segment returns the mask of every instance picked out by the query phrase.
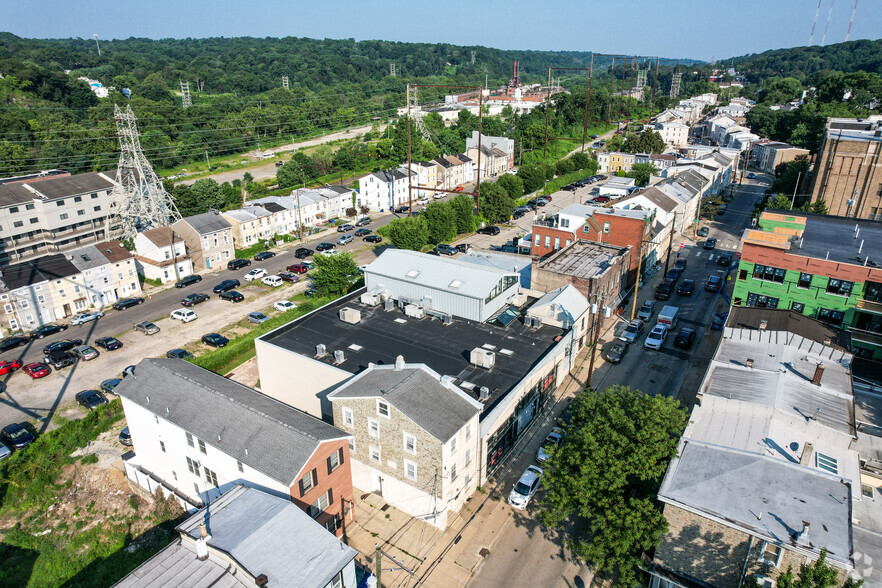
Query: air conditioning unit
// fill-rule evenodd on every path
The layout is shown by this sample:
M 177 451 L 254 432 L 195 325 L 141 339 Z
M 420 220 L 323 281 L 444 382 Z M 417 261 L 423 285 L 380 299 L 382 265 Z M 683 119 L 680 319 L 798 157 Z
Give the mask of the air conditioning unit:
M 495 352 L 479 347 L 473 349 L 470 354 L 470 363 L 479 367 L 482 367 L 489 370 L 493 368 L 495 364 Z
M 360 322 L 361 318 L 361 314 L 359 310 L 348 307 L 343 307 L 339 312 L 340 319 L 344 322 L 351 324 L 356 324 Z
M 384 312 L 385 311 L 390 311 L 394 310 L 395 306 L 395 302 L 392 298 L 388 298 L 383 301 Z
M 316 347 L 316 357 L 323 357 L 327 353 L 325 344 L 317 344 Z
M 481 402 L 485 402 L 489 397 L 490 391 L 488 387 L 484 386 L 482 386 L 479 390 L 479 401 Z
M 337 350 L 335 351 L 334 352 L 334 363 L 337 364 L 343 363 L 345 360 L 345 355 L 343 351 L 341 350 Z
M 363 293 L 360 298 L 360 302 L 368 306 L 376 306 L 380 304 L 381 299 L 379 295 L 374 293 Z
M 421 319 L 425 317 L 425 312 L 423 308 L 417 305 L 411 304 L 406 306 L 404 310 L 406 315 L 413 318 L 417 319 Z

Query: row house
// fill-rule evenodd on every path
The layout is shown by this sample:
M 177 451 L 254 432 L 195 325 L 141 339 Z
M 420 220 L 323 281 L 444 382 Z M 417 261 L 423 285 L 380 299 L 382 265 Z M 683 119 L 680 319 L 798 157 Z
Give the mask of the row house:
M 599 166 L 599 172 L 613 174 L 619 171 L 630 172 L 636 162 L 636 157 L 634 154 L 622 152 L 614 152 L 604 151 L 597 154 L 597 159 Z
M 121 398 L 135 451 L 125 462 L 126 474 L 132 482 L 151 491 L 161 485 L 192 505 L 199 506 L 213 502 L 224 493 L 240 484 L 259 489 L 292 502 L 332 533 L 342 536 L 344 526 L 353 520 L 352 502 L 353 498 L 350 452 L 352 435 L 234 381 L 185 361 L 173 359 L 143 359 L 115 391 Z
M 464 154 L 460 154 L 453 156 L 439 157 L 431 161 L 437 166 L 437 174 L 438 188 L 450 190 L 469 182 L 475 181 L 477 172 L 476 168 L 473 164 L 472 158 Z
M 806 149 L 795 147 L 786 143 L 769 140 L 763 140 L 753 143 L 751 150 L 751 161 L 755 168 L 763 172 L 773 174 L 779 165 L 792 161 L 797 157 L 801 155 L 809 156 L 809 151 Z
M 0 304 L 2 304 L 4 321 L 10 331 L 31 330 L 52 322 L 71 316 L 87 308 L 89 303 L 81 273 L 65 254 L 54 254 L 6 266 L 0 269 Z
M 651 242 L 646 245 L 646 258 L 650 265 L 666 258 L 670 253 L 670 248 L 672 244 L 672 235 L 682 234 L 692 226 L 693 217 L 687 216 L 686 211 L 686 202 L 667 194 L 656 186 L 643 189 L 617 201 L 614 207 L 626 210 L 648 210 L 653 211 L 655 215 L 654 230 L 655 234 Z
M 234 253 L 232 225 L 216 209 L 203 213 L 183 218 L 171 226 L 177 235 L 184 239 L 187 252 L 190 254 L 194 269 L 197 272 L 222 269 L 229 260 L 233 259 Z
M 85 244 L 99 242 L 108 238 L 114 205 L 111 195 L 115 182 L 115 172 L 92 172 L 70 176 L 66 171 L 5 179 L 0 185 L 0 265 L 51 253 L 63 251 Z
M 231 225 L 234 245 L 234 249 L 245 249 L 273 237 L 275 233 L 272 221 L 272 213 L 257 205 L 250 205 L 239 209 L 220 213 Z
M 82 247 L 69 251 L 67 255 L 72 264 L 81 272 L 89 307 L 100 309 L 110 305 L 121 298 L 136 296 L 142 293 L 135 257 L 117 240 Z
M 159 227 L 137 233 L 134 239 L 135 254 L 135 263 L 138 273 L 151 280 L 158 280 L 164 284 L 194 274 L 194 268 L 192 260 L 188 253 L 185 240 L 171 227 Z
M 477 487 L 480 445 L 479 416 L 483 405 L 470 397 L 453 383 L 452 378 L 443 378 L 424 364 L 407 364 L 400 355 L 394 365 L 371 365 L 330 394 L 334 423 L 353 437 L 350 453 L 353 485 L 358 488 L 378 488 L 386 502 L 416 518 L 444 530 L 450 514 L 458 512 Z
M 654 117 L 653 120 L 656 123 L 676 123 L 685 124 L 685 115 L 684 111 L 673 109 L 666 109 Z
M 727 133 L 725 147 L 737 149 L 740 151 L 745 151 L 751 148 L 752 144 L 760 140 L 759 136 L 753 133 L 749 131 L 739 131 Z
M 473 169 L 477 175 L 479 172 L 481 178 L 489 178 L 503 173 L 509 169 L 509 158 L 507 154 L 497 148 L 483 145 L 481 146 L 480 167 L 480 173 L 477 169 L 478 161 L 478 148 L 476 147 L 467 149 L 466 153 L 473 163 Z
M 491 151 L 496 149 L 497 157 L 504 157 L 505 161 L 498 164 L 504 166 L 504 170 L 514 169 L 514 140 L 510 138 L 489 136 L 480 134 L 480 142 L 482 147 L 488 147 Z M 474 161 L 477 151 L 475 151 L 475 156 L 472 156 L 471 150 L 477 150 L 479 135 L 478 131 L 473 131 L 471 137 L 466 137 L 466 152 Z M 482 159 L 485 153 L 482 150 Z
M 670 153 L 637 153 L 635 156 L 635 164 L 651 164 L 658 170 L 663 170 L 676 164 L 677 160 L 677 155 Z
M 687 144 L 689 135 L 689 126 L 685 124 L 677 122 L 656 122 L 654 129 L 661 137 L 668 148 L 673 148 L 682 146 Z
M 713 145 L 720 145 L 724 143 L 727 129 L 740 126 L 733 118 L 723 115 L 719 115 L 708 118 L 706 129 L 707 137 Z
M 358 205 L 367 207 L 372 210 L 379 211 L 390 210 L 396 207 L 408 204 L 410 198 L 417 199 L 416 191 L 408 188 L 419 184 L 419 174 L 413 170 L 410 174 L 410 181 L 406 168 L 377 171 L 361 179 L 359 185 Z

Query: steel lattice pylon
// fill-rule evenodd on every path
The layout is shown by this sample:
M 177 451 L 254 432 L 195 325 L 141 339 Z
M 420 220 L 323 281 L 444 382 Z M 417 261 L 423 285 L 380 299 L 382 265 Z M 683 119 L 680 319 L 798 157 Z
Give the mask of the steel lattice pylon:
M 682 76 L 682 73 L 676 72 L 678 73 L 673 73 L 672 79 L 672 83 L 670 93 L 670 97 L 675 98 L 679 96 Z
M 423 113 L 419 105 L 416 88 L 412 88 L 411 91 L 412 101 L 411 112 L 418 131 L 425 142 L 432 143 L 432 140 L 428 130 L 425 125 L 423 118 Z
M 129 105 L 124 111 L 115 104 L 114 111 L 121 151 L 117 171 L 116 183 L 111 193 L 111 199 L 116 205 L 110 230 L 112 238 L 121 239 L 132 239 L 139 231 L 168 225 L 182 218 L 171 197 L 165 190 L 161 181 L 142 152 L 135 117 Z

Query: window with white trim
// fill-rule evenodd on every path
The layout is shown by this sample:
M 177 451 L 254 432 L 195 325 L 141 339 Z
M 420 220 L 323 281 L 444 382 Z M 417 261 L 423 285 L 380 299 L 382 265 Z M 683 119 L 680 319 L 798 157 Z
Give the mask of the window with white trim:
M 216 473 L 212 471 L 207 468 L 203 468 L 204 470 L 206 482 L 210 484 L 216 488 L 219 487 L 218 479 Z
M 816 467 L 825 471 L 829 472 L 833 474 L 838 474 L 838 463 L 836 459 L 825 455 L 821 453 L 816 453 Z
M 403 433 L 403 442 L 404 450 L 412 454 L 416 454 L 416 440 L 414 436 L 407 433 Z
M 350 437 L 349 440 L 349 446 L 350 454 L 354 454 L 355 450 L 355 442 L 354 437 Z
M 471 435 L 471 423 L 467 423 L 465 430 L 465 437 L 466 439 L 470 439 Z M 584 318 L 583 320 L 583 330 L 584 328 Z
M 471 461 L 471 459 L 470 448 L 467 448 L 465 454 L 465 465 L 468 465 Z
M 372 446 L 370 448 L 370 459 L 376 463 L 380 463 L 381 459 L 381 453 L 379 448 Z
M 771 543 L 765 542 L 762 548 L 759 559 L 761 563 L 777 567 L 780 563 L 783 553 L 783 549 L 780 545 L 776 545 Z
M 408 479 L 416 481 L 417 479 L 417 464 L 408 460 L 404 460 L 404 467 L 405 475 Z
M 381 400 L 377 400 L 377 414 L 384 417 L 389 418 L 390 414 L 389 404 Z
M 191 473 L 197 476 L 200 474 L 198 461 L 197 462 L 189 457 L 186 457 L 188 468 Z
M 186 436 L 187 443 L 189 447 L 195 447 L 193 435 L 187 431 Z
M 451 454 L 456 452 L 457 450 L 457 438 L 453 437 L 450 442 L 450 450 Z
M 322 494 L 319 498 L 308 507 L 307 512 L 312 518 L 316 518 L 320 514 L 326 510 L 333 502 L 333 492 L 330 488 L 326 493 Z
M 368 421 L 368 429 L 369 435 L 375 437 L 379 438 L 380 434 L 379 422 L 377 420 L 369 418 Z
M 343 424 L 346 426 L 352 427 L 354 423 L 352 410 L 344 407 L 342 410 L 342 414 Z
M 874 488 L 867 484 L 862 484 L 861 487 L 862 493 L 862 497 L 872 499 L 874 498 Z

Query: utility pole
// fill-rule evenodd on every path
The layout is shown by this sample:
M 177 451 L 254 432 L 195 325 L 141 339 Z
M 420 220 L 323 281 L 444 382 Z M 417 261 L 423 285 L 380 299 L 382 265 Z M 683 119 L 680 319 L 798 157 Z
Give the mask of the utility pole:
M 476 188 L 475 190 L 476 194 L 476 211 L 479 217 L 480 215 L 480 192 L 481 168 L 482 126 L 483 104 L 483 91 L 479 91 L 479 105 L 478 128 L 479 133 L 478 140 L 477 169 Z
M 547 96 L 546 100 L 545 117 L 545 144 L 543 150 L 543 160 L 545 160 L 547 156 L 548 129 L 549 119 L 550 100 L 551 90 L 551 68 L 549 68 L 548 73 Z
M 176 281 L 180 281 L 180 277 L 178 268 L 177 263 L 177 254 L 175 246 L 175 233 L 173 229 L 171 231 L 171 246 L 173 257 L 173 263 L 176 277 Z
M 382 566 L 382 554 L 378 544 L 375 542 L 375 570 L 377 581 L 377 588 L 382 588 L 381 578 Z
M 676 214 L 675 212 L 674 220 L 671 227 L 669 238 L 669 249 L 666 258 L 664 272 L 666 276 L 669 268 L 669 263 L 671 255 L 673 251 L 673 242 L 674 232 L 676 225 Z
M 409 217 L 413 215 L 412 206 L 412 177 L 411 173 L 412 167 L 411 138 L 411 104 L 410 95 L 411 87 L 408 82 L 406 91 L 408 108 L 407 109 L 407 165 L 408 187 L 408 197 Z
M 794 205 L 795 201 L 795 197 L 797 192 L 798 184 L 801 176 L 801 172 L 799 172 L 797 177 L 796 184 L 794 188 L 793 197 L 792 195 L 790 210 L 793 210 Z
M 634 83 L 634 79 L 635 65 L 636 57 L 632 57 L 632 61 L 630 73 L 629 78 L 629 89 L 627 99 L 627 111 L 626 118 L 630 119 L 630 115 L 631 97 Z
M 611 74 L 609 84 L 607 112 L 607 125 L 611 124 L 610 123 L 612 103 L 614 99 L 613 93 L 614 91 L 614 87 L 613 83 L 615 75 L 615 56 L 612 56 Z
M 636 311 L 637 296 L 639 283 L 640 279 L 640 274 L 642 266 L 643 249 L 645 240 L 641 239 L 640 246 L 640 250 L 638 254 L 638 262 L 637 273 L 635 279 L 634 295 L 634 299 L 632 303 L 632 309 L 631 313 L 630 318 L 633 322 Z
M 654 106 L 654 101 L 656 89 L 658 84 L 658 80 L 659 66 L 660 58 L 656 56 L 656 64 L 654 80 L 651 94 L 650 109 L 650 118 L 651 118 Z
M 589 70 L 588 86 L 586 96 L 586 104 L 583 124 L 582 151 L 584 153 L 587 134 L 589 123 L 589 110 L 591 93 L 591 89 L 593 69 L 594 54 L 592 52 Z
M 596 350 L 599 338 L 599 334 L 603 318 L 604 309 L 603 308 L 603 298 L 601 295 L 600 299 L 600 303 L 596 303 L 592 306 L 596 306 L 597 310 L 594 314 L 592 325 L 592 341 L 588 376 L 586 386 L 591 389 Z
M 182 95 L 182 107 L 185 108 L 192 106 L 192 101 L 189 88 L 189 82 L 181 80 L 180 84 Z

